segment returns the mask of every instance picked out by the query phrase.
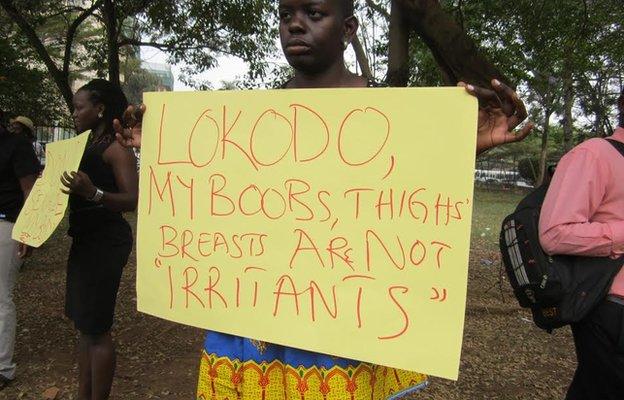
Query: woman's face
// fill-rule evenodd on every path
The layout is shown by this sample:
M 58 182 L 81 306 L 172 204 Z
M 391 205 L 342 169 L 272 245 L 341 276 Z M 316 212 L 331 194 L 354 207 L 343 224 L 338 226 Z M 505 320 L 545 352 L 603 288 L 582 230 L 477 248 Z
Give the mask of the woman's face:
M 102 119 L 97 115 L 104 111 L 104 106 L 100 104 L 94 104 L 91 102 L 89 93 L 84 90 L 80 90 L 74 94 L 73 101 L 74 111 L 72 115 L 76 130 L 80 133 L 90 129 L 93 130 L 98 126 Z
M 279 0 L 279 15 L 280 21 L 279 28 L 282 48 L 288 62 L 296 70 L 310 74 L 322 72 L 337 61 L 342 59 L 344 48 L 343 42 L 345 38 L 344 17 L 340 4 L 340 0 Z

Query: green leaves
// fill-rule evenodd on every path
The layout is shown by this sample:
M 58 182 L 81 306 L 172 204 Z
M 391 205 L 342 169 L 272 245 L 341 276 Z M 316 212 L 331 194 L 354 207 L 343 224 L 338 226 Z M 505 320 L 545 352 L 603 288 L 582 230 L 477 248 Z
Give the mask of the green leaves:
M 173 2 L 168 0 L 119 0 L 112 3 L 116 19 L 112 21 L 116 29 L 106 29 L 111 20 L 105 17 L 103 0 L 91 0 L 80 3 L 43 0 L 24 0 L 17 2 L 1 0 L 0 5 L 6 10 L 12 9 L 11 17 L 23 22 L 21 29 L 11 23 L 12 35 L 24 34 L 24 23 L 30 29 L 29 41 L 22 40 L 20 47 L 32 56 L 33 65 L 42 66 L 47 60 L 47 69 L 58 89 L 62 93 L 68 108 L 72 108 L 70 83 L 76 79 L 86 80 L 96 76 L 116 80 L 118 72 L 116 60 L 138 57 L 139 46 L 151 46 L 165 51 L 172 63 L 180 63 L 195 74 L 205 71 L 215 66 L 217 58 L 222 55 L 238 56 L 250 64 L 250 78 L 263 78 L 269 69 L 266 59 L 275 51 L 274 41 L 277 35 L 275 12 L 275 2 L 271 0 L 182 0 Z M 135 78 L 131 84 L 146 84 L 144 75 Z M 15 42 L 7 45 L 17 51 Z M 109 46 L 109 39 L 119 46 Z M 136 74 L 142 75 L 141 69 L 135 69 Z
M 36 56 L 23 36 L 19 34 L 16 28 L 4 15 L 0 14 L 0 107 L 10 116 L 24 115 L 28 116 L 38 125 L 60 120 L 68 113 L 61 98 L 58 96 L 53 83 L 49 78 L 47 71 L 38 61 Z
M 173 63 L 183 63 L 191 66 L 195 72 L 202 72 L 214 67 L 218 55 L 233 55 L 241 58 L 249 63 L 252 76 L 263 75 L 266 71 L 265 59 L 275 51 L 274 43 L 277 36 L 275 10 L 275 2 L 270 0 L 235 1 L 229 0 L 186 0 L 175 2 L 158 0 L 150 2 L 140 17 L 143 34 L 149 38 L 149 43 L 166 51 Z

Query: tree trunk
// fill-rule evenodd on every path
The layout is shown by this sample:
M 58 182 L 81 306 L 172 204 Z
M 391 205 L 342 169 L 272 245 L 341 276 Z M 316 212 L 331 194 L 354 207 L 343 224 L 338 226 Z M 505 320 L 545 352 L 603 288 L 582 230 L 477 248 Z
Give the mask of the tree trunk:
M 572 110 L 574 102 L 573 82 L 571 73 L 569 68 L 565 68 L 563 83 L 564 109 L 563 124 L 563 149 L 565 153 L 571 150 L 573 146 L 573 121 Z
M 597 138 L 598 137 L 604 137 L 604 129 L 603 124 L 604 116 L 602 110 L 602 109 L 598 104 L 594 109 L 595 117 L 593 125 L 593 130 Z
M 73 111 L 73 94 L 69 82 L 69 74 L 60 70 L 50 56 L 47 50 L 32 27 L 10 0 L 0 0 L 0 4 L 4 9 L 12 20 L 18 25 L 43 62 L 46 66 L 52 78 L 60 92 L 70 112 Z
M 108 60 L 109 77 L 109 81 L 120 86 L 120 72 L 119 53 L 116 12 L 114 0 L 105 0 L 103 9 L 104 17 L 104 21 L 106 28 L 107 36 L 108 52 L 107 56 Z
M 546 108 L 544 111 L 544 120 L 542 128 L 542 132 L 541 149 L 539 167 L 539 175 L 535 186 L 538 187 L 543 183 L 546 175 L 547 160 L 548 150 L 548 140 L 550 124 L 549 120 L 553 112 L 551 108 Z
M 72 53 L 73 43 L 75 39 L 76 33 L 80 25 L 88 18 L 93 15 L 95 10 L 102 6 L 103 0 L 98 0 L 92 4 L 90 8 L 84 11 L 71 23 L 69 27 L 66 35 L 65 48 L 63 59 L 63 73 L 69 77 L 69 72 L 70 66 L 72 59 Z
M 407 86 L 409 75 L 409 26 L 403 15 L 402 9 L 397 0 L 392 0 L 389 28 L 389 42 L 388 65 L 388 71 L 386 81 L 389 86 L 403 87 Z
M 593 91 L 593 100 L 595 117 L 594 126 L 594 130 L 596 137 L 606 137 L 605 120 L 605 110 L 602 103 L 602 100 L 604 96 L 603 83 L 603 77 L 599 75 L 596 82 L 596 85 Z
M 360 40 L 358 36 L 355 36 L 352 43 L 356 56 L 357 61 L 362 71 L 363 76 L 367 78 L 369 81 L 373 81 L 374 77 L 370 67 L 369 61 L 365 51 Z
M 432 52 L 435 59 L 443 73 L 448 84 L 455 84 L 459 81 L 463 81 L 488 88 L 492 79 L 496 78 L 512 87 L 515 87 L 498 69 L 483 56 L 476 45 L 461 28 L 452 17 L 446 14 L 437 0 L 394 0 L 403 6 L 403 12 L 410 25 L 422 39 Z

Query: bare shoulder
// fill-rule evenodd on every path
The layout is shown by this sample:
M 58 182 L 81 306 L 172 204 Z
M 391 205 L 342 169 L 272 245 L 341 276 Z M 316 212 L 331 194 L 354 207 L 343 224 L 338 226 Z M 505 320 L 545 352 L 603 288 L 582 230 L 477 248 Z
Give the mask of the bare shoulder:
M 119 143 L 117 141 L 113 141 L 108 147 L 105 151 L 103 155 L 104 161 L 110 164 L 116 162 L 130 160 L 130 159 L 134 160 L 135 156 L 132 150 L 123 146 Z

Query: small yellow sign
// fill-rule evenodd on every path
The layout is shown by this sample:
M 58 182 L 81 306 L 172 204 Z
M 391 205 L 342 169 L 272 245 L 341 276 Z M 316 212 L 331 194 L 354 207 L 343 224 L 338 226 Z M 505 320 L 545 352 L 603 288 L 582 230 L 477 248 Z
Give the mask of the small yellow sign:
M 168 320 L 250 338 L 453 379 L 458 376 L 465 308 L 476 139 L 477 101 L 460 88 L 413 89 L 369 88 L 224 92 L 152 93 L 146 95 L 147 112 L 143 127 L 139 213 L 137 293 L 139 310 Z
M 15 224 L 12 235 L 13 239 L 34 247 L 39 247 L 50 237 L 64 216 L 68 203 L 68 196 L 61 192 L 62 186 L 60 179 L 64 171 L 77 171 L 89 136 L 89 131 L 70 139 L 46 144 L 46 165 L 42 175 L 36 182 Z

